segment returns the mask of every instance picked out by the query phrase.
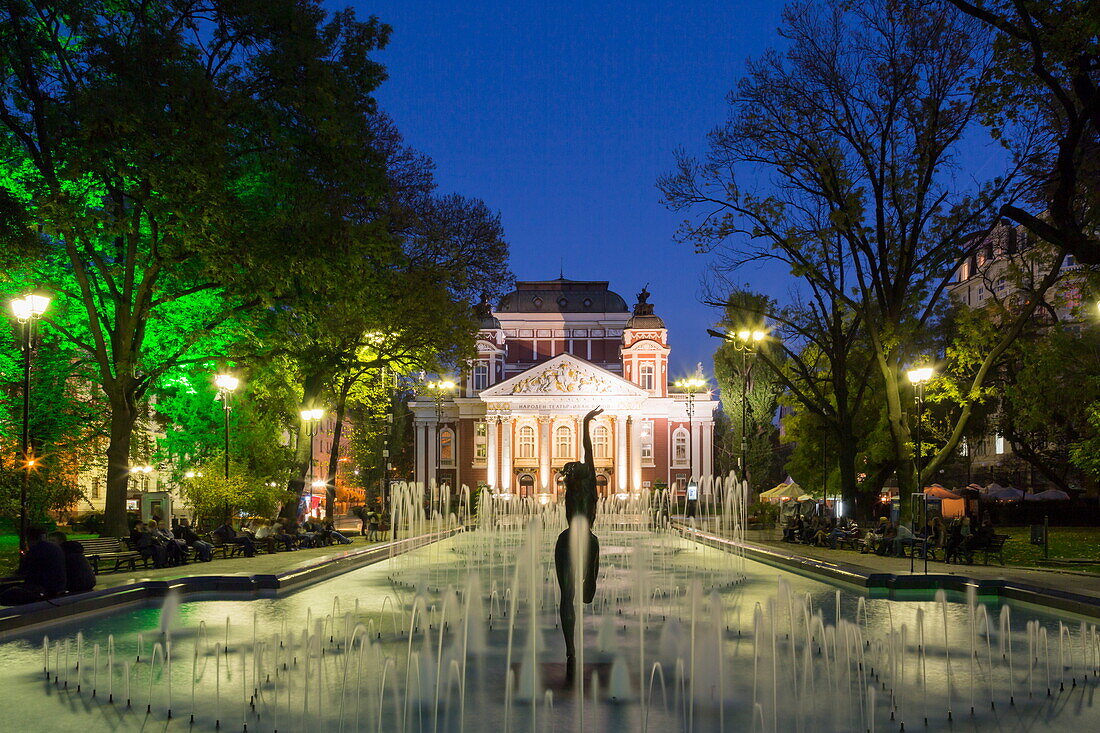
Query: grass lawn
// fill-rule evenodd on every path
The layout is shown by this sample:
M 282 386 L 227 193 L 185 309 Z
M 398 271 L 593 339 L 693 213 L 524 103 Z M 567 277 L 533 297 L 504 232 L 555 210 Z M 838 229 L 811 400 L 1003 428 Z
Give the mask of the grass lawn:
M 18 567 L 18 533 L 0 533 L 0 577 L 13 575 Z M 70 539 L 80 540 L 99 537 L 95 534 L 77 534 L 68 535 Z
M 1060 565 L 1056 567 L 1092 572 L 1100 572 L 1100 527 L 1049 527 L 1049 555 L 1052 560 L 1061 559 L 1088 559 L 1097 561 L 1092 565 Z M 1030 529 L 1026 527 L 997 527 L 996 532 L 1000 534 L 1008 534 L 1011 538 L 1005 543 L 1004 554 L 1006 564 L 1035 567 L 1043 567 L 1043 546 L 1030 544 Z

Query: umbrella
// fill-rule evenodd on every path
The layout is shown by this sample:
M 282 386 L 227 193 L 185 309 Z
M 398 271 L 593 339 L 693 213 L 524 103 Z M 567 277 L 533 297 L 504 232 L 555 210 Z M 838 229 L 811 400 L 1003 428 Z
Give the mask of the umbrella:
M 775 498 L 777 494 L 787 487 L 790 483 L 781 483 L 774 488 L 761 492 L 758 498 Z
M 924 489 L 924 493 L 926 497 L 929 497 L 943 499 L 957 499 L 961 498 L 959 495 L 946 489 L 940 485 L 936 484 Z
M 1065 501 L 1071 498 L 1066 492 L 1056 489 L 1051 489 L 1033 494 L 1025 494 L 1024 499 L 1028 501 Z
M 792 499 L 796 499 L 804 493 L 803 489 L 795 483 L 792 483 L 785 486 L 779 491 L 771 495 L 771 498 L 777 498 L 781 499 L 785 498 Z
M 995 489 L 991 489 L 986 492 L 986 499 L 1002 501 L 1017 501 L 1024 497 L 1024 492 L 1011 487 L 1003 487 L 999 486 Z

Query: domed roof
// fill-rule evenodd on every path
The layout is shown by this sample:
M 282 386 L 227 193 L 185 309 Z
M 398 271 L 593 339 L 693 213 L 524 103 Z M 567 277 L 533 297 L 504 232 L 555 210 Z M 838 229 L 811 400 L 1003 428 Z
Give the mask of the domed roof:
M 608 281 L 575 281 L 561 277 L 555 280 L 541 281 L 516 281 L 516 289 L 502 298 L 496 310 L 499 313 L 539 313 L 543 312 L 600 313 L 628 313 L 626 301 L 618 294 L 608 289 Z
M 650 294 L 644 286 L 643 289 L 638 295 L 638 300 L 633 309 L 633 314 L 627 323 L 626 328 L 631 329 L 663 329 L 666 327 L 663 319 L 653 313 L 653 304 L 648 303 L 648 298 Z

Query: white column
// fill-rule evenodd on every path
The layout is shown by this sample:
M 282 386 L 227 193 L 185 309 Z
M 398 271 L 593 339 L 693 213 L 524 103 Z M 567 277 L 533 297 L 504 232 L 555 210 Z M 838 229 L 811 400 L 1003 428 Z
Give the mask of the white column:
M 500 491 L 509 493 L 512 489 L 512 435 L 514 424 L 514 418 L 508 417 L 502 420 L 502 442 L 500 476 Z
M 615 436 L 616 442 L 614 454 L 615 472 L 615 491 L 618 492 L 626 491 L 627 481 L 627 456 L 626 451 L 627 439 L 626 418 L 615 416 Z
M 547 491 L 549 487 L 551 460 L 551 443 L 550 438 L 551 418 L 548 416 L 539 416 L 538 420 L 539 438 L 539 478 L 540 484 L 539 491 Z
M 427 479 L 427 475 L 425 471 L 426 461 L 426 437 L 423 429 L 424 425 L 421 421 L 414 421 L 415 450 L 415 468 L 414 481 L 418 483 L 424 483 Z
M 631 491 L 641 491 L 641 474 L 642 470 L 641 461 L 641 428 L 639 419 L 634 419 L 630 421 L 631 426 L 630 433 L 630 454 L 631 458 L 630 475 L 630 485 Z
M 713 421 L 708 421 L 703 424 L 702 457 L 702 474 L 708 476 L 713 476 Z
M 498 467 L 497 436 L 499 422 L 495 416 L 486 416 L 486 422 L 487 444 L 487 470 L 486 479 L 491 491 L 495 491 L 497 487 L 497 471 Z

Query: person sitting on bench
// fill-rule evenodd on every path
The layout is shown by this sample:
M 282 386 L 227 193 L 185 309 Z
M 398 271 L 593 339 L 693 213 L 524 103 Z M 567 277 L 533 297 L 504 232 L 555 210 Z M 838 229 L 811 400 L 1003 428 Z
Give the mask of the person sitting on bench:
M 0 589 L 0 605 L 12 606 L 25 604 L 53 598 L 66 592 L 67 580 L 65 558 L 62 549 L 56 544 L 47 540 L 45 528 L 37 525 L 33 525 L 27 528 L 27 549 L 20 559 L 17 575 L 21 581 Z

